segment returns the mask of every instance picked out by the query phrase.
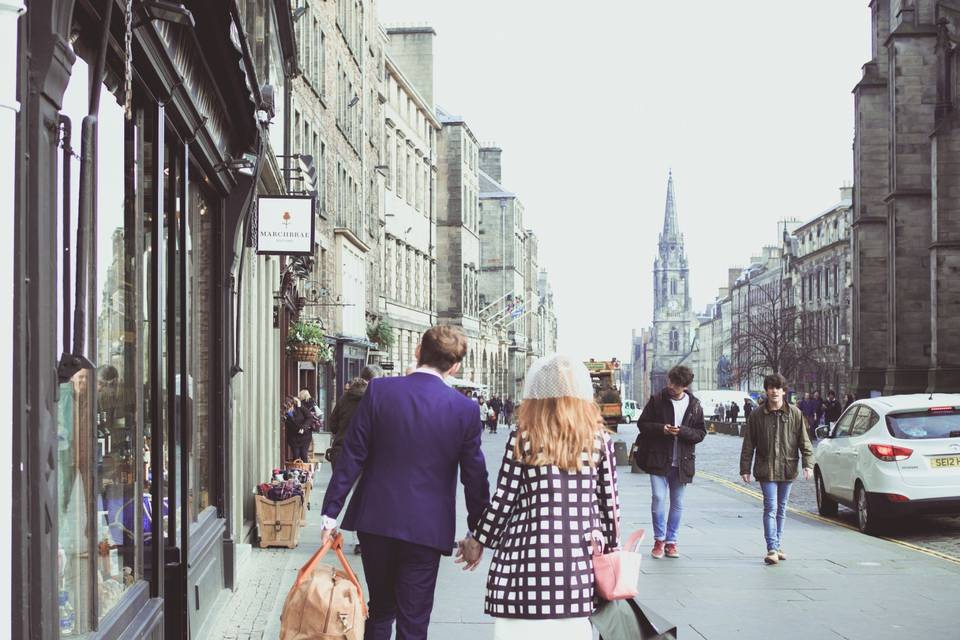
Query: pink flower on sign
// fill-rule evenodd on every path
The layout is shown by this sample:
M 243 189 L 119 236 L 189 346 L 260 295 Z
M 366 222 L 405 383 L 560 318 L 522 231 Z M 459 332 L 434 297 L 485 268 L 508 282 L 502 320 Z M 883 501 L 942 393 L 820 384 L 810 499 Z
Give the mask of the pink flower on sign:
M 282 216 L 284 223 L 285 226 L 288 226 L 290 222 L 291 216 L 289 212 L 290 211 L 284 211 L 283 215 Z

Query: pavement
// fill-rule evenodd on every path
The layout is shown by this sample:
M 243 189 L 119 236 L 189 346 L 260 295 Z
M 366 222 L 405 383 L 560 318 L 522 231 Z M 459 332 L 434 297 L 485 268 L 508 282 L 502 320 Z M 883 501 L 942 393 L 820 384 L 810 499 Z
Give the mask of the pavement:
M 679 638 L 740 639 L 842 638 L 879 640 L 909 637 L 960 638 L 960 588 L 960 559 L 948 552 L 891 537 L 871 537 L 852 530 L 844 520 L 827 520 L 809 512 L 812 483 L 796 483 L 782 542 L 789 559 L 773 567 L 762 564 L 764 546 L 758 488 L 737 482 L 740 438 L 711 434 L 697 449 L 698 476 L 687 491 L 679 544 L 681 558 L 656 560 L 647 555 L 643 560 L 639 597 L 654 610 L 677 625 Z M 298 571 L 320 544 L 319 506 L 330 469 L 325 465 L 318 473 L 312 508 L 297 549 L 254 549 L 242 563 L 238 590 L 222 594 L 218 615 L 203 632 L 203 637 L 229 640 L 278 639 L 279 619 L 284 599 Z M 431 639 L 490 640 L 493 636 L 492 620 L 483 614 L 484 586 L 489 552 L 476 572 L 464 572 L 448 558 L 442 559 L 430 632 Z M 648 541 L 652 542 L 649 480 L 621 466 L 619 480 L 624 515 L 623 531 L 646 528 Z M 507 435 L 503 428 L 498 435 L 484 435 L 484 450 L 493 483 Z M 637 428 L 625 425 L 617 436 L 630 444 Z M 351 565 L 362 579 L 360 556 L 350 556 Z M 458 526 L 464 520 L 461 502 Z M 952 535 L 934 532 L 934 537 Z

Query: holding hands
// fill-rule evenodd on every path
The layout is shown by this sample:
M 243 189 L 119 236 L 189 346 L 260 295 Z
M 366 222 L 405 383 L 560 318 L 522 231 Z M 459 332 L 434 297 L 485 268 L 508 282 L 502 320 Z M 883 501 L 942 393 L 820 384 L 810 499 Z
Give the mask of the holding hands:
M 483 553 L 483 546 L 469 535 L 458 543 L 458 548 L 455 563 L 464 564 L 463 571 L 474 571 L 479 564 Z

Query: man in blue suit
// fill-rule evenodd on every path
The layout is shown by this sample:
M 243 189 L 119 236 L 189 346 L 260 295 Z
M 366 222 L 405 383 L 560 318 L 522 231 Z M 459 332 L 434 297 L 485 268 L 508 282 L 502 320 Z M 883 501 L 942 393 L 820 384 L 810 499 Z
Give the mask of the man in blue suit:
M 372 380 L 357 409 L 322 504 L 325 539 L 333 530 L 350 489 L 357 482 L 341 528 L 356 531 L 363 550 L 362 560 L 370 598 L 365 640 L 389 640 L 396 619 L 398 640 L 426 639 L 441 555 L 451 555 L 455 537 L 456 487 L 458 468 L 465 494 L 468 532 L 472 532 L 489 500 L 489 488 L 485 461 L 481 449 L 482 425 L 476 403 L 448 386 L 443 379 L 457 372 L 468 347 L 464 334 L 455 327 L 443 325 L 430 328 L 423 336 L 417 351 L 418 368 L 407 376 Z M 480 558 L 471 552 L 461 552 L 469 569 L 475 568 Z

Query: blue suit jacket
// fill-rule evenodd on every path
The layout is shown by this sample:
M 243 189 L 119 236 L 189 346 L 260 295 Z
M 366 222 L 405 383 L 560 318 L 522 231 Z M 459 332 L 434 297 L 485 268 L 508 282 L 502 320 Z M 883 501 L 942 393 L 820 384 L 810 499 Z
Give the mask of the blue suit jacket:
M 456 487 L 458 468 L 464 488 L 468 513 L 467 528 L 473 530 L 489 500 L 489 488 L 485 461 L 481 449 L 482 426 L 477 403 L 451 388 L 440 377 L 420 372 L 401 377 L 374 379 L 369 385 L 350 423 L 343 449 L 336 461 L 336 469 L 325 493 L 322 508 L 323 515 L 333 518 L 338 516 L 350 490 L 359 479 L 341 526 L 345 529 L 386 536 L 438 549 L 450 556 L 455 537 Z

